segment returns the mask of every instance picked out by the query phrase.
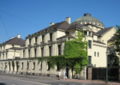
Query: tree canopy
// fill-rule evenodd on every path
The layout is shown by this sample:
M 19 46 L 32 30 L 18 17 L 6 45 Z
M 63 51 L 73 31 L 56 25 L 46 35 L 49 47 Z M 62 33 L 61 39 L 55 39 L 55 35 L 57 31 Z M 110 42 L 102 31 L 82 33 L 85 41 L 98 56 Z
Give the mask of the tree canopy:
M 117 26 L 117 31 L 115 35 L 116 40 L 115 38 L 115 40 L 116 52 L 118 52 L 120 56 L 120 26 Z
M 70 61 L 66 62 L 71 65 L 68 65 L 72 68 L 75 68 L 76 73 L 81 72 L 79 71 L 83 69 L 82 68 L 86 65 L 87 65 L 88 61 L 87 56 L 87 43 L 84 38 L 84 33 L 83 35 L 82 31 L 78 31 L 77 38 L 73 40 L 67 41 L 65 44 L 64 53 L 64 57 L 68 59 L 73 59 L 71 61 L 73 62 L 68 62 Z

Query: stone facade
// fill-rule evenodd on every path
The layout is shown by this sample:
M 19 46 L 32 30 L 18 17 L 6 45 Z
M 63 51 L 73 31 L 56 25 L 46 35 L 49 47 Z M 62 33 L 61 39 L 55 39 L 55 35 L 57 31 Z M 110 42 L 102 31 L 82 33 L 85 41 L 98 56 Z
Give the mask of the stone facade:
M 53 75 L 58 75 L 59 70 L 57 70 L 57 66 L 53 69 L 49 69 L 49 67 L 46 61 L 41 62 L 41 61 L 38 60 L 38 58 L 43 57 L 55 56 L 64 55 L 64 49 L 65 41 L 70 40 L 74 38 L 77 38 L 77 34 L 79 30 L 83 30 L 83 31 L 85 35 L 85 40 L 88 41 L 88 59 L 89 64 L 95 67 L 106 67 L 107 65 L 107 45 L 108 47 L 107 41 L 115 34 L 116 30 L 114 27 L 109 28 L 105 28 L 102 22 L 93 17 L 89 14 L 85 14 L 82 18 L 80 18 L 75 21 L 71 23 L 71 19 L 69 16 L 65 21 L 58 23 L 52 24 L 48 27 L 44 29 L 33 34 L 27 36 L 25 41 L 25 45 L 20 51 L 10 52 L 15 50 L 10 49 L 7 55 L 9 56 L 7 57 L 6 58 L 6 54 L 1 54 L 0 59 L 0 70 L 3 71 L 11 73 L 17 73 L 30 74 Z M 81 74 L 84 78 L 84 79 L 86 78 L 86 74 L 85 71 L 87 70 L 83 70 Z M 0 49 L 1 53 L 3 49 L 7 49 L 2 46 L 1 44 L 1 51 Z M 62 73 L 62 74 L 67 70 L 63 69 L 59 71 L 63 72 Z M 69 77 L 71 77 L 71 71 L 69 71 Z M 10 45 L 6 46 L 10 48 L 12 46 Z M 14 57 L 15 56 L 19 57 L 19 59 Z M 13 52 L 14 54 L 14 55 L 12 54 Z

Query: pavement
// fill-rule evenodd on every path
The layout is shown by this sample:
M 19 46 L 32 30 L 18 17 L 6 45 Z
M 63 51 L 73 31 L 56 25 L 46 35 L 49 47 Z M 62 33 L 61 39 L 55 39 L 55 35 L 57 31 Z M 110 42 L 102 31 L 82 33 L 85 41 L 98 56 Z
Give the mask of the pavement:
M 58 80 L 58 79 L 54 77 L 40 76 L 36 76 L 26 75 L 28 76 L 20 75 L 7 75 L 3 74 L 5 75 L 0 75 L 0 85 L 120 85 L 120 83 L 116 82 L 110 82 L 106 83 L 105 81 L 95 80 L 85 80 L 71 79 L 62 79 Z

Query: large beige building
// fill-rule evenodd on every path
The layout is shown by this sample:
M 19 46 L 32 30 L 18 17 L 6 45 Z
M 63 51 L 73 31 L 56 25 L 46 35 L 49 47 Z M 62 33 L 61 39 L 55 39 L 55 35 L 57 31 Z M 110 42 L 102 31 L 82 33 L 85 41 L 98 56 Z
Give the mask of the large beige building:
M 20 35 L 17 35 L 17 37 L 12 38 L 9 40 L 1 44 L 0 45 L 0 70 L 8 73 L 13 73 L 13 69 L 15 73 L 16 72 L 18 71 L 18 61 L 17 63 L 16 59 L 20 59 L 21 57 L 22 55 L 23 57 L 22 50 L 23 48 L 25 43 L 23 39 L 22 39 Z
M 5 55 L 7 55 L 3 53 L 4 48 L 5 50 L 4 44 L 1 44 L 0 66 L 0 70 L 3 71 L 8 72 L 30 74 L 40 74 L 47 75 L 49 74 L 54 75 L 58 75 L 58 72 L 61 71 L 62 73 L 67 70 L 63 69 L 64 70 L 59 70 L 57 66 L 53 69 L 49 69 L 49 67 L 46 61 L 38 61 L 38 58 L 41 57 L 46 57 L 53 56 L 64 55 L 64 43 L 69 40 L 76 38 L 77 38 L 77 34 L 79 30 L 83 30 L 85 35 L 85 38 L 88 42 L 88 63 L 94 67 L 106 67 L 107 65 L 107 54 L 108 40 L 110 40 L 114 35 L 116 31 L 116 28 L 114 27 L 105 28 L 103 23 L 97 19 L 92 16 L 91 14 L 87 13 L 85 15 L 80 18 L 79 18 L 75 21 L 71 22 L 71 18 L 69 17 L 67 17 L 64 21 L 57 23 L 51 23 L 48 27 L 33 34 L 27 36 L 25 41 L 25 45 L 24 48 L 20 44 L 20 48 L 17 50 L 9 49 L 15 51 L 13 56 L 12 52 L 7 54 L 8 56 L 5 57 Z M 81 75 L 85 77 L 86 75 L 85 71 L 86 70 L 82 71 Z M 68 70 L 70 71 L 66 73 L 71 77 L 71 70 Z M 8 66 L 11 65 L 10 62 L 14 62 L 13 63 L 11 67 Z M 17 51 L 22 52 L 18 54 L 17 55 Z M 15 56 L 18 57 L 20 58 L 15 58 Z M 9 46 L 8 46 L 9 48 L 11 47 Z M 9 63 L 6 62 L 10 61 L 9 62 Z

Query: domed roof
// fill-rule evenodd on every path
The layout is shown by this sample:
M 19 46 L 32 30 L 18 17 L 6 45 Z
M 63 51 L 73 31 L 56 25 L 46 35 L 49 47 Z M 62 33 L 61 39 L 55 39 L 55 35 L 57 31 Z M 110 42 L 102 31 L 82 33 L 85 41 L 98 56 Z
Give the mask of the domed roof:
M 104 28 L 104 24 L 100 21 L 97 19 L 93 17 L 92 16 L 91 14 L 87 13 L 85 13 L 83 17 L 77 19 L 74 23 L 76 23 L 82 25 L 89 24 L 102 28 Z

